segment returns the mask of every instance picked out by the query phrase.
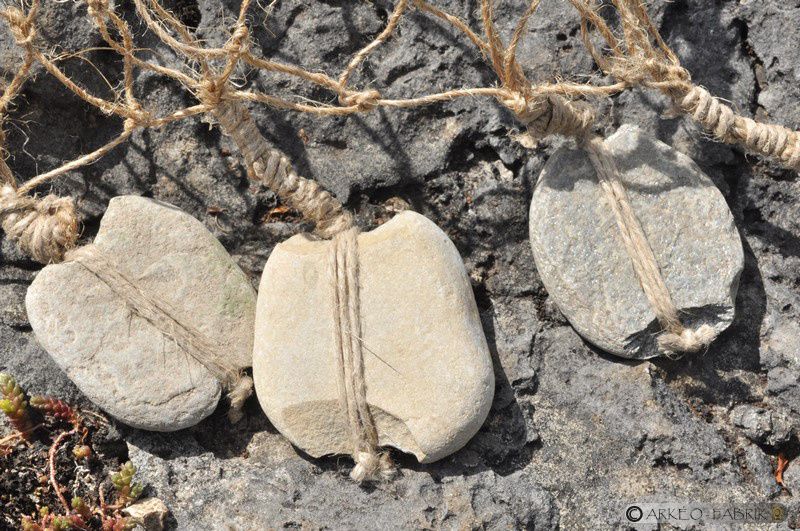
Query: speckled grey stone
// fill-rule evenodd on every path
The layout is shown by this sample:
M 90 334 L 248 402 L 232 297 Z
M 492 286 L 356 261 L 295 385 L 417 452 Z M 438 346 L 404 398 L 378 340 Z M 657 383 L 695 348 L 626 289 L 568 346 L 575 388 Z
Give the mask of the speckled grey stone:
M 655 339 L 661 328 L 642 290 L 624 246 L 608 199 L 598 184 L 595 172 L 585 151 L 564 147 L 555 152 L 542 171 L 534 192 L 530 212 L 530 238 L 535 261 L 545 287 L 569 321 L 584 338 L 606 351 L 628 358 L 645 359 L 659 355 Z M 720 332 L 732 322 L 739 277 L 743 268 L 743 252 L 740 238 L 729 209 L 719 190 L 691 159 L 631 126 L 623 126 L 605 142 L 614 156 L 630 200 L 653 250 L 664 280 L 685 325 L 695 327 L 706 322 Z
M 193 425 L 214 411 L 221 393 L 221 384 L 206 368 L 183 351 L 150 323 L 132 314 L 124 301 L 96 276 L 78 262 L 68 262 L 45 267 L 30 286 L 26 298 L 26 306 L 30 322 L 39 342 L 87 397 L 119 420 L 136 427 L 158 431 L 173 431 Z M 171 205 L 135 196 L 122 196 L 111 201 L 94 244 L 113 260 L 118 268 L 146 293 L 155 295 L 171 307 L 179 321 L 187 323 L 224 348 L 219 354 L 239 368 L 250 367 L 255 299 L 255 293 L 248 280 L 222 246 L 200 222 Z

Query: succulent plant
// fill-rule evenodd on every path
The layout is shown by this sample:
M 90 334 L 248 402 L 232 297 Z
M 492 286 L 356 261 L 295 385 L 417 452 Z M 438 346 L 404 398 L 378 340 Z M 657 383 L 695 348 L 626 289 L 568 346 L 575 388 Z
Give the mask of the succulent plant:
M 37 409 L 43 414 L 52 418 L 69 422 L 76 425 L 78 419 L 74 409 L 70 406 L 61 400 L 49 397 L 39 396 L 32 396 L 29 402 L 31 407 Z
M 76 445 L 73 449 L 72 453 L 75 458 L 79 460 L 84 459 L 88 459 L 92 454 L 92 450 L 90 446 L 86 445 Z
M 7 417 L 11 425 L 20 432 L 24 433 L 29 431 L 33 428 L 28 409 L 28 403 L 25 398 L 25 393 L 12 376 L 0 372 L 0 409 Z
M 86 520 L 90 519 L 92 515 L 91 509 L 81 497 L 76 496 L 72 498 L 71 502 L 71 506 L 73 510 L 78 515 L 82 518 Z
M 52 519 L 49 528 L 55 531 L 67 531 L 73 529 L 73 524 L 72 520 L 68 517 L 62 516 L 57 516 Z
M 133 478 L 136 472 L 136 467 L 128 460 L 121 468 L 119 472 L 112 474 L 111 479 L 114 486 L 118 494 L 118 502 L 122 505 L 126 505 L 137 499 L 141 495 L 143 487 L 139 484 L 133 482 Z
M 108 517 L 103 519 L 102 524 L 102 531 L 131 531 L 136 525 L 136 520 L 126 517 L 117 516 L 113 517 Z
M 22 531 L 42 531 L 42 527 L 35 521 L 29 516 L 22 517 L 21 526 Z

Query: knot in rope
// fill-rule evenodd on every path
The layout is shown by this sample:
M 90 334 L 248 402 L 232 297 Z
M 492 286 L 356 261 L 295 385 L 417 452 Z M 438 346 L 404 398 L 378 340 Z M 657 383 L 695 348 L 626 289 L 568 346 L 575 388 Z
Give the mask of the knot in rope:
M 239 57 L 246 51 L 249 46 L 249 31 L 247 26 L 243 24 L 239 24 L 235 28 L 229 42 L 226 44 L 225 49 L 232 53 L 235 57 Z
M 32 20 L 25 16 L 21 10 L 16 8 L 9 8 L 5 11 L 5 15 L 10 27 L 13 36 L 17 44 L 22 47 L 26 47 L 32 43 L 35 37 L 35 28 Z
M 88 14 L 93 17 L 105 15 L 109 9 L 109 0 L 87 0 Z
M 154 122 L 154 116 L 148 111 L 143 109 L 139 103 L 135 102 L 129 109 L 132 114 L 124 120 L 123 126 L 125 131 L 130 131 L 138 127 L 143 127 L 145 128 L 151 126 Z
M 202 102 L 214 108 L 218 106 L 222 100 L 227 89 L 226 83 L 221 83 L 214 79 L 206 79 L 201 84 L 198 93 L 198 99 Z
M 376 453 L 373 451 L 359 451 L 355 457 L 355 465 L 349 476 L 355 481 L 359 483 L 366 481 L 374 481 L 380 479 L 391 480 L 395 473 L 394 465 L 388 453 Z
M 550 135 L 557 134 L 577 138 L 583 138 L 594 122 L 595 118 L 594 112 L 588 105 L 584 105 L 577 102 L 571 102 L 560 96 L 550 95 L 545 97 L 527 98 L 519 93 L 513 93 L 510 97 L 501 101 L 505 106 L 514 112 L 519 121 L 526 126 L 530 135 L 537 140 Z
M 245 401 L 253 394 L 253 381 L 251 377 L 244 375 L 240 375 L 236 381 L 228 383 L 228 398 L 230 406 L 227 415 L 231 423 L 235 424 L 241 420 L 244 415 L 243 408 Z
M 691 88 L 691 75 L 686 69 L 678 64 L 674 64 L 662 59 L 636 54 L 638 55 L 609 59 L 608 73 L 613 77 L 631 87 L 643 86 L 656 87 L 665 90 L 673 90 L 686 91 Z
M 623 82 L 630 87 L 635 87 L 641 85 L 648 80 L 651 74 L 644 68 L 633 67 L 634 61 L 628 58 L 621 58 L 610 61 L 609 72 L 614 78 Z
M 377 90 L 371 89 L 372 90 L 360 91 L 347 91 L 339 96 L 339 101 L 344 106 L 351 107 L 355 107 L 361 110 L 368 111 L 374 109 L 381 98 L 381 94 Z
M 6 185 L 0 188 L 0 223 L 8 238 L 17 243 L 21 249 L 35 260 L 44 264 L 62 261 L 66 251 L 74 247 L 78 237 L 78 225 L 73 198 L 64 198 L 50 194 L 41 199 L 25 195 L 20 196 L 12 186 Z
M 677 359 L 681 357 L 680 353 L 695 353 L 709 346 L 717 338 L 717 332 L 709 324 L 704 324 L 695 329 L 683 328 L 679 333 L 673 332 L 663 332 L 657 339 L 658 345 L 661 351 L 668 357 L 672 359 Z

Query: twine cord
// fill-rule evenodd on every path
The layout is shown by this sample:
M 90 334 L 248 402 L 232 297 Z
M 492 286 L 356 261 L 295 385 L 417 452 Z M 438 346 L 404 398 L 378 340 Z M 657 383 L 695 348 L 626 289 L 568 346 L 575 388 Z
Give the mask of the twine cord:
M 238 422 L 242 417 L 242 407 L 245 401 L 252 393 L 252 379 L 226 360 L 224 356 L 226 349 L 188 323 L 176 317 L 177 313 L 167 302 L 155 295 L 146 291 L 116 266 L 110 256 L 93 244 L 70 250 L 64 260 L 78 263 L 102 282 L 118 297 L 123 301 L 131 312 L 149 323 L 178 347 L 207 369 L 223 386 L 227 390 L 230 404 L 228 415 L 231 422 Z
M 533 17 L 541 1 L 532 0 L 515 27 L 509 46 L 505 49 L 494 25 L 493 0 L 480 0 L 484 35 L 477 34 L 463 20 L 423 0 L 398 0 L 383 30 L 368 44 L 356 52 L 338 78 L 256 56 L 251 49 L 246 19 L 252 0 L 243 0 L 229 39 L 222 47 L 209 47 L 197 41 L 187 27 L 157 0 L 133 0 L 138 15 L 152 33 L 185 61 L 183 68 L 169 68 L 140 59 L 129 24 L 115 13 L 108 0 L 86 0 L 88 14 L 108 46 L 123 57 L 123 88 L 115 99 L 105 99 L 76 84 L 58 65 L 59 58 L 46 55 L 37 45 L 36 20 L 41 0 L 32 0 L 27 8 L 8 6 L 0 10 L 0 17 L 6 20 L 17 45 L 24 51 L 23 63 L 0 97 L 0 145 L 4 143 L 2 125 L 10 104 L 28 78 L 32 64 L 39 63 L 67 89 L 88 104 L 125 121 L 122 133 L 91 153 L 31 179 L 20 187 L 6 164 L 0 162 L 0 179 L 23 195 L 64 174 L 94 162 L 130 138 L 136 129 L 161 127 L 171 122 L 201 114 L 225 115 L 230 109 L 219 109 L 232 102 L 257 102 L 277 108 L 328 116 L 338 116 L 371 111 L 380 107 L 413 108 L 465 97 L 492 97 L 518 114 L 535 138 L 586 127 L 590 111 L 571 114 L 569 107 L 581 104 L 575 98 L 608 96 L 636 86 L 655 88 L 670 96 L 679 110 L 689 115 L 721 141 L 741 145 L 744 149 L 772 158 L 786 168 L 800 170 L 800 133 L 782 126 L 762 123 L 739 115 L 701 87 L 695 86 L 672 50 L 664 42 L 639 0 L 611 0 L 619 16 L 623 37 L 617 37 L 591 0 L 569 0 L 580 13 L 583 42 L 599 67 L 618 81 L 607 86 L 566 82 L 533 84 L 527 77 L 515 57 L 528 21 Z M 403 99 L 385 99 L 377 89 L 351 89 L 348 82 L 368 56 L 393 36 L 405 15 L 413 9 L 429 15 L 462 32 L 486 58 L 500 79 L 501 87 L 462 88 Z M 307 187 L 289 167 L 278 152 L 264 161 L 254 161 L 247 164 L 265 175 L 262 179 L 278 186 L 285 176 L 294 190 L 284 190 L 321 228 L 320 233 L 328 237 L 349 226 L 346 219 L 336 217 L 337 205 Z M 292 76 L 336 93 L 339 105 L 300 102 L 253 90 L 239 90 L 229 80 L 240 63 L 262 70 Z M 144 109 L 136 97 L 134 88 L 135 68 L 171 78 L 199 99 L 202 103 L 159 117 Z M 38 245 L 39 259 L 46 263 L 61 260 L 64 252 L 57 241 L 51 245 Z M 599 51 L 590 37 L 596 30 L 607 44 L 607 52 Z M 63 231 L 63 226 L 33 222 L 29 225 Z M 15 208 L 6 194 L 2 209 Z M 31 208 L 30 212 L 45 212 L 45 208 Z M 578 124 L 564 122 L 577 118 Z
M 664 280 L 654 254 L 641 224 L 633 209 L 624 186 L 619 177 L 619 172 L 613 157 L 599 136 L 590 135 L 583 138 L 583 144 L 595 169 L 599 183 L 612 209 L 620 235 L 640 285 L 663 330 L 657 338 L 658 349 L 665 355 L 674 359 L 680 357 L 680 353 L 694 353 L 708 347 L 718 333 L 709 324 L 702 324 L 696 329 L 685 328 L 681 322 L 678 311 Z
M 19 194 L 13 186 L 7 184 L 0 187 L 0 225 L 8 238 L 17 243 L 21 250 L 38 262 L 45 264 L 63 259 L 64 253 L 75 245 L 78 238 L 78 226 L 74 202 L 71 197 L 59 197 L 52 194 L 39 198 Z
M 258 129 L 247 108 L 235 101 L 224 101 L 216 107 L 214 114 L 224 132 L 230 136 L 240 150 L 246 162 L 257 178 L 278 195 L 283 202 L 302 213 L 305 218 L 315 222 L 319 233 L 325 237 L 330 237 L 353 226 L 352 214 L 345 210 L 340 202 L 316 182 L 298 175 L 285 155 L 268 145 Z
M 358 483 L 382 478 L 387 480 L 394 474 L 394 466 L 387 452 L 379 452 L 377 429 L 366 399 L 366 385 L 361 338 L 360 296 L 359 291 L 358 229 L 354 227 L 337 234 L 331 242 L 328 258 L 328 264 L 333 312 L 333 324 L 334 352 L 340 407 L 346 418 L 351 441 L 351 452 L 355 465 L 350 475 Z

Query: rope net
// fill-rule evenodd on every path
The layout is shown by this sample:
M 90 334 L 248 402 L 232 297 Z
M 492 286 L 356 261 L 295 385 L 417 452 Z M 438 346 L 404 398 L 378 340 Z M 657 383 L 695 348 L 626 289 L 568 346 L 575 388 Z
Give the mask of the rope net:
M 268 184 L 282 200 L 316 222 L 322 235 L 330 237 L 352 225 L 352 218 L 337 200 L 313 182 L 298 175 L 284 155 L 268 146 L 252 123 L 247 104 L 259 104 L 290 111 L 335 116 L 370 112 L 380 108 L 402 109 L 435 104 L 465 97 L 492 98 L 512 111 L 534 139 L 556 134 L 580 137 L 594 124 L 594 109 L 585 102 L 589 98 L 607 97 L 636 86 L 658 90 L 671 97 L 678 109 L 690 116 L 720 140 L 773 159 L 786 168 L 800 170 L 800 134 L 781 126 L 762 124 L 737 113 L 691 81 L 690 75 L 663 40 L 639 0 L 611 0 L 620 22 L 613 28 L 600 13 L 600 5 L 593 0 L 569 0 L 580 16 L 583 41 L 597 65 L 614 81 L 610 83 L 532 82 L 517 61 L 517 50 L 530 20 L 534 17 L 541 0 L 532 0 L 520 17 L 507 44 L 503 42 L 495 25 L 494 0 L 480 0 L 481 30 L 474 30 L 463 20 L 424 0 L 398 0 L 382 31 L 370 43 L 355 53 L 337 76 L 262 57 L 252 49 L 248 17 L 253 0 L 242 0 L 236 21 L 228 28 L 228 40 L 220 47 L 207 46 L 196 39 L 191 30 L 157 0 L 132 0 L 138 17 L 155 36 L 183 60 L 180 68 L 169 68 L 144 59 L 129 24 L 115 10 L 110 0 L 79 0 L 87 5 L 88 15 L 109 48 L 121 56 L 123 63 L 121 87 L 110 98 L 96 95 L 72 80 L 59 63 L 61 58 L 44 50 L 36 34 L 41 0 L 21 0 L 0 10 L 16 44 L 23 52 L 23 62 L 0 96 L 0 148 L 6 143 L 1 127 L 8 118 L 9 108 L 30 77 L 33 65 L 38 63 L 64 87 L 86 103 L 122 120 L 119 134 L 104 145 L 58 167 L 20 181 L 0 158 L 0 221 L 8 237 L 16 241 L 25 252 L 40 262 L 60 261 L 79 238 L 73 200 L 30 195 L 58 177 L 92 163 L 127 141 L 136 130 L 163 127 L 169 123 L 203 115 L 212 115 L 241 149 L 252 175 Z M 495 86 L 459 88 L 403 99 L 385 99 L 376 88 L 362 90 L 351 85 L 353 74 L 371 53 L 388 41 L 410 10 L 416 10 L 454 27 L 478 50 L 497 77 Z M 231 78 L 240 67 L 286 75 L 323 88 L 336 97 L 336 104 L 282 97 L 258 90 L 237 88 Z M 165 115 L 157 115 L 137 99 L 134 80 L 137 69 L 170 78 L 192 95 L 198 103 Z M 606 48 L 598 49 L 591 37 L 599 34 Z M 237 127 L 248 128 L 248 136 Z

